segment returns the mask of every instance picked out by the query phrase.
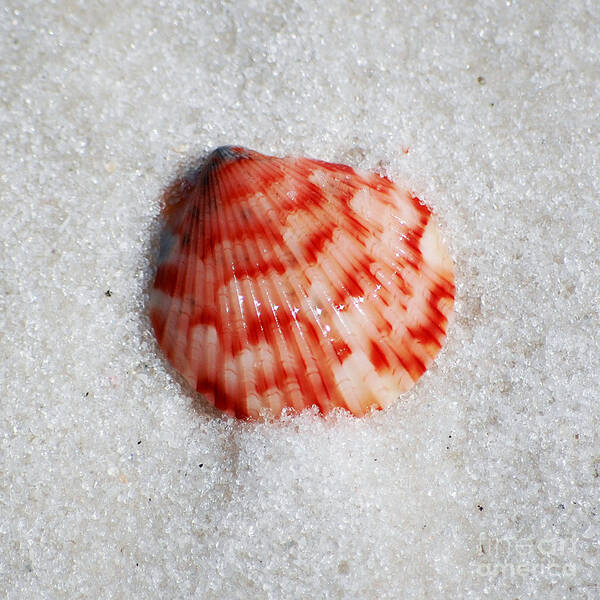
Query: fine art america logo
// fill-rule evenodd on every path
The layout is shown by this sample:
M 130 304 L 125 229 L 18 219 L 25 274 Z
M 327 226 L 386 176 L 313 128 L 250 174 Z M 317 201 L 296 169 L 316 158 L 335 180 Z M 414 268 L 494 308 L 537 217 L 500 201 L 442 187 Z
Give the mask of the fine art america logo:
M 576 556 L 576 542 L 573 538 L 547 537 L 538 540 L 532 537 L 522 538 L 509 538 L 485 533 L 481 533 L 479 537 L 479 559 L 476 570 L 478 575 L 491 579 L 499 578 L 524 578 L 539 575 L 544 575 L 554 579 L 572 577 L 576 576 L 576 564 L 568 559 Z

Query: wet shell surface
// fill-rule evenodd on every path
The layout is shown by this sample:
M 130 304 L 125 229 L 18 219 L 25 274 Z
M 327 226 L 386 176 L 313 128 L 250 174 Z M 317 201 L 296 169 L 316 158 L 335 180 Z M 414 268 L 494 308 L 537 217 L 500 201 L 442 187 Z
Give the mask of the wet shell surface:
M 150 300 L 150 317 L 159 344 L 170 362 L 192 386 L 218 408 L 237 417 L 279 416 L 285 407 L 298 411 L 316 405 L 324 414 L 339 406 L 358 416 L 387 406 L 417 382 L 441 348 L 454 301 L 453 264 L 441 241 L 430 209 L 414 195 L 377 173 L 355 171 L 350 167 L 302 157 L 273 158 L 242 147 L 224 146 L 213 151 L 202 165 L 176 182 L 165 192 L 164 227 L 161 237 L 159 262 Z

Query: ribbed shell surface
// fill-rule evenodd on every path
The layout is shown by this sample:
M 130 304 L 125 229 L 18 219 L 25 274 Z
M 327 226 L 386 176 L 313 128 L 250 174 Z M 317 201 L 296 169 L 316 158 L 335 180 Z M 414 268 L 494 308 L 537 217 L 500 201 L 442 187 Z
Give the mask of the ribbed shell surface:
M 355 171 L 351 167 L 300 157 L 273 158 L 245 148 L 227 146 L 215 150 L 198 170 L 173 184 L 166 192 L 159 262 L 150 302 L 150 316 L 159 345 L 171 363 L 193 387 L 217 407 L 236 417 L 278 416 L 286 406 L 298 411 L 314 405 L 325 413 L 339 406 L 358 416 L 390 404 L 418 380 L 441 348 L 454 301 L 453 264 L 440 240 L 430 209 L 421 200 L 379 174 Z

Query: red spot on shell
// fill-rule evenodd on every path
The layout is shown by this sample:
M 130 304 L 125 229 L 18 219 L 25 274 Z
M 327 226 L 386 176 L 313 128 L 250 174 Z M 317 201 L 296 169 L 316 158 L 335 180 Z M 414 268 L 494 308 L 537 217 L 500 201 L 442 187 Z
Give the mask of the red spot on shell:
M 343 340 L 339 339 L 332 342 L 334 349 L 339 360 L 342 365 L 347 357 L 352 354 L 350 347 Z
M 320 229 L 312 233 L 308 238 L 304 246 L 304 253 L 309 263 L 316 263 L 319 255 L 322 251 L 326 243 L 332 240 L 333 236 L 334 228 L 333 224 L 326 224 Z
M 370 347 L 370 359 L 373 364 L 375 368 L 378 372 L 382 371 L 385 368 L 389 368 L 389 363 L 379 343 L 371 340 Z

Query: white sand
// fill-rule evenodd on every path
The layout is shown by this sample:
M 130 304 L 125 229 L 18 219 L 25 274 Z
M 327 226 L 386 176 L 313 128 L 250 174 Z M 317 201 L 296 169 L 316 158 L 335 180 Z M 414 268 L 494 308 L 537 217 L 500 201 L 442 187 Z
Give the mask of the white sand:
M 8 0 L 0 14 L 0 598 L 366 598 L 600 598 L 600 192 L 599 188 L 600 18 L 598 2 L 386 2 L 303 1 L 159 2 L 22 2 Z M 434 206 L 457 267 L 457 311 L 446 348 L 416 388 L 391 409 L 368 419 L 302 417 L 276 424 L 241 424 L 199 405 L 158 353 L 145 309 L 156 249 L 160 191 L 185 161 L 228 142 L 275 154 L 299 153 L 365 168 L 383 168 Z

